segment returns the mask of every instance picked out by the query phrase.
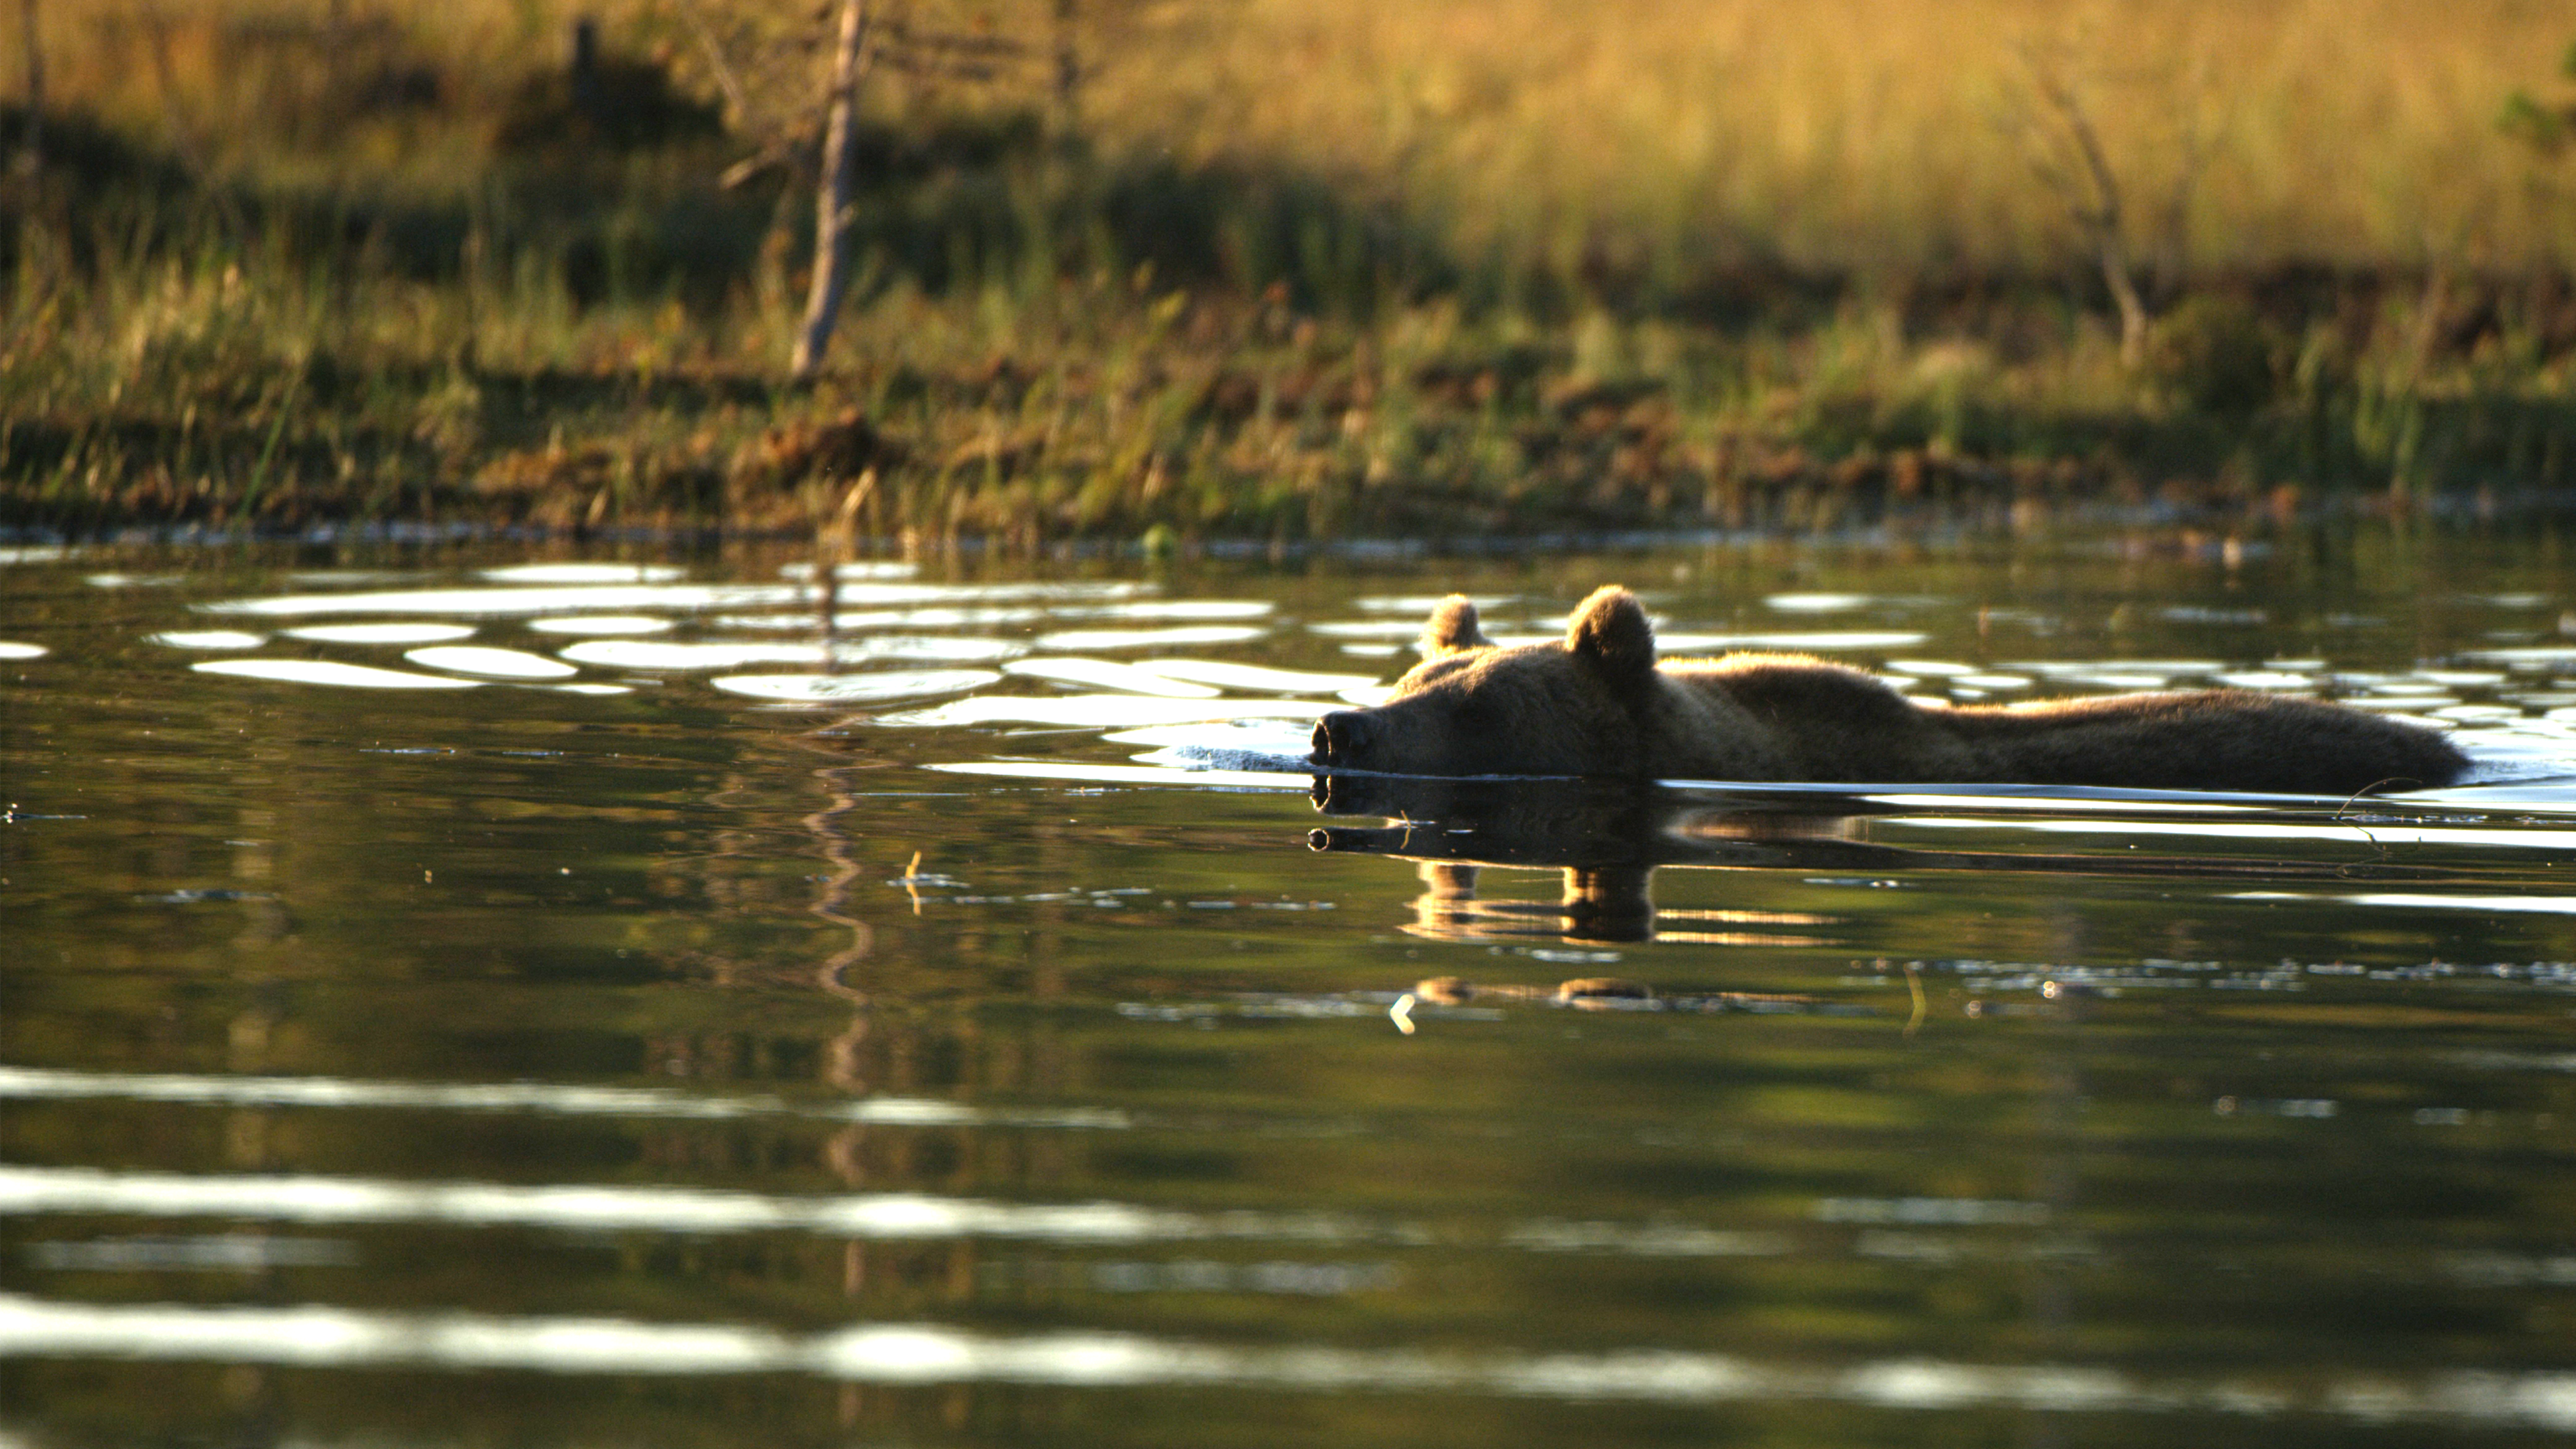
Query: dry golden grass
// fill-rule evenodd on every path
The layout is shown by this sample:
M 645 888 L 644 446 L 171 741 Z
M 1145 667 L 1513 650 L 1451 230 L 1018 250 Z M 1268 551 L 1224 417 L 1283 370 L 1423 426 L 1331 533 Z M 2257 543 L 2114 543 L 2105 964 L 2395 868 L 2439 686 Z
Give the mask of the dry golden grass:
M 1098 87 L 1104 123 L 1133 138 L 1291 158 L 1414 195 L 1461 236 L 1564 253 L 1588 246 L 1733 245 L 1807 264 L 1863 268 L 2028 262 L 2063 254 L 2069 236 L 2060 203 L 2027 164 L 2034 61 L 2085 87 L 2111 160 L 2144 201 L 2170 193 L 2187 126 L 2214 138 L 2189 228 L 2196 262 L 2224 266 L 2298 258 L 2407 263 L 2427 255 L 2507 264 L 2567 256 L 2569 210 L 2534 190 L 2531 160 L 2496 132 L 2494 117 L 2517 86 L 2546 94 L 2576 21 L 2566 10 L 2502 0 L 2328 0 L 2257 6 L 2210 0 L 2068 6 L 2039 0 L 1642 0 L 1588 6 L 1548 0 L 1251 0 L 1217 20 L 1186 4 L 1113 62 Z
M 2576 258 L 2576 207 L 2549 167 L 2497 131 L 2496 116 L 2516 89 L 2557 97 L 2556 59 L 2576 36 L 2576 12 L 2521 0 L 2156 0 L 2068 5 L 2047 0 L 1386 0 L 1085 0 L 1083 121 L 1104 146 L 1295 167 L 1401 204 L 1462 257 L 1573 273 L 1586 266 L 1660 278 L 1752 258 L 1894 276 L 2060 264 L 2080 248 L 2060 197 L 2033 174 L 2034 65 L 2078 87 L 2137 213 L 2165 205 L 2196 133 L 2209 145 L 2184 232 L 2193 269 L 2260 267 L 2287 261 L 2512 268 Z M 217 0 L 163 7 L 46 0 L 54 94 L 145 132 L 168 130 L 215 161 L 249 166 L 287 77 L 225 46 L 223 27 L 245 18 L 318 17 L 327 0 Z M 344 9 L 387 21 L 446 77 L 452 110 L 488 105 L 526 70 L 559 62 L 570 15 L 603 12 L 614 37 L 662 50 L 715 94 L 689 14 L 731 38 L 779 23 L 768 0 L 370 0 Z M 360 180 L 470 185 L 475 153 L 431 124 L 337 129 L 338 153 L 267 160 L 312 175 L 318 163 Z M 961 7 L 951 22 L 1046 45 L 1048 0 Z M 1018 86 L 982 87 L 968 102 L 1042 97 L 1043 57 L 1033 56 Z M 902 105 L 900 82 L 880 80 L 878 104 Z

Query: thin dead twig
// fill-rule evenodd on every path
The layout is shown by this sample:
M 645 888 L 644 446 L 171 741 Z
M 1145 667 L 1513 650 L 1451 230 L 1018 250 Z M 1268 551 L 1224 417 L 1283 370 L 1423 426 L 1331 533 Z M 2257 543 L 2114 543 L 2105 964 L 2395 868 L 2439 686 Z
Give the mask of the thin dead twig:
M 2088 238 L 2121 320 L 2121 355 L 2130 367 L 2143 360 L 2150 318 L 2135 280 L 2123 190 L 2077 83 L 2059 65 L 2033 47 L 2025 46 L 2021 55 L 2032 86 L 2053 123 L 2049 146 L 2035 150 L 2030 163 L 2042 181 L 2057 195 L 2077 227 Z

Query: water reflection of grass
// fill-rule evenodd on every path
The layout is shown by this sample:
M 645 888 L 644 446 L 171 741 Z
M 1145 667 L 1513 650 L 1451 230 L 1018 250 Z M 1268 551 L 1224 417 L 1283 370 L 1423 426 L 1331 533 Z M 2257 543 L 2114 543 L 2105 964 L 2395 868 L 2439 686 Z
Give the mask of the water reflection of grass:
M 1609 25 L 1566 27 L 1540 7 L 1325 15 L 1300 7 L 1092 15 L 1081 150 L 1062 152 L 1003 83 L 933 91 L 881 77 L 859 225 L 864 272 L 834 371 L 812 390 L 783 384 L 798 262 L 792 191 L 713 184 L 736 152 L 704 119 L 595 139 L 601 154 L 569 154 L 511 115 L 542 102 L 554 27 L 534 9 L 249 22 L 246 6 L 153 21 L 143 67 L 55 7 L 47 171 L 20 189 L 0 377 L 0 521 L 471 517 L 568 525 L 806 527 L 862 469 L 881 471 L 864 520 L 874 532 L 1041 539 L 1144 528 L 1289 536 L 1566 524 L 1829 523 L 1894 503 L 2146 493 L 2262 500 L 2274 486 L 2551 484 L 2566 468 L 2562 209 L 2549 156 L 2494 129 L 2495 112 L 2561 38 L 2535 12 L 2379 3 L 2363 14 L 2162 12 L 2067 25 L 2014 8 L 1859 3 L 1783 16 L 1638 1 Z M 2125 357 L 2067 193 L 2028 164 L 2051 143 L 2045 81 L 2073 86 L 2132 213 L 2171 212 L 2130 239 L 2155 328 Z M 644 74 L 683 111 L 716 82 L 678 29 Z M 613 44 L 655 38 L 641 14 L 610 25 Z M 301 70 L 286 51 L 355 25 Z

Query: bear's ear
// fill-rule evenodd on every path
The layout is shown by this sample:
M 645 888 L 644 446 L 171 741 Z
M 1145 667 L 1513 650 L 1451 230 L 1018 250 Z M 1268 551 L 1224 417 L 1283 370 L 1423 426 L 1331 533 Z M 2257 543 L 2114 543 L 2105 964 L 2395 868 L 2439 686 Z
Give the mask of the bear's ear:
M 1418 642 L 1421 654 L 1427 659 L 1435 659 L 1449 654 L 1492 645 L 1491 641 L 1481 633 L 1477 611 L 1467 596 L 1452 594 L 1433 607 Z
M 1567 632 L 1567 649 L 1602 672 L 1613 684 L 1640 685 L 1652 676 L 1656 654 L 1651 625 L 1640 602 L 1624 587 L 1609 585 L 1596 590 L 1574 612 Z

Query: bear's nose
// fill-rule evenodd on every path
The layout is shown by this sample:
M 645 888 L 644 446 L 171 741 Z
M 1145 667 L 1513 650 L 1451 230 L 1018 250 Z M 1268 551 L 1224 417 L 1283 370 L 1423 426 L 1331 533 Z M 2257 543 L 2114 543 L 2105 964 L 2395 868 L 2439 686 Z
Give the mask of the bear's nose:
M 1369 721 L 1362 712 L 1340 711 L 1323 716 L 1315 727 L 1312 739 L 1313 758 L 1316 763 L 1354 763 L 1365 746 L 1369 731 Z

